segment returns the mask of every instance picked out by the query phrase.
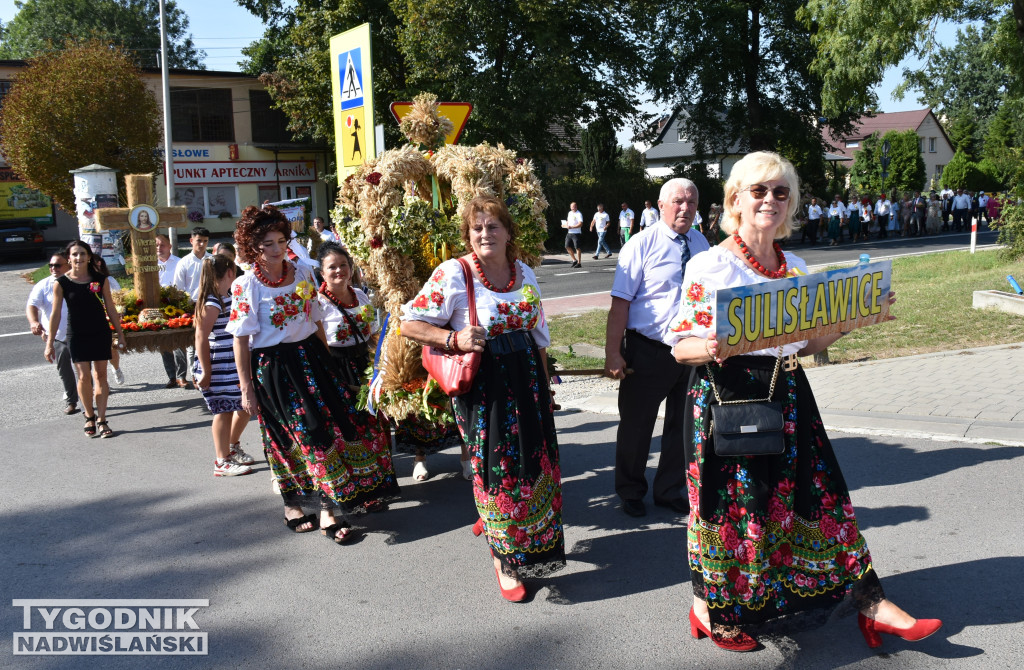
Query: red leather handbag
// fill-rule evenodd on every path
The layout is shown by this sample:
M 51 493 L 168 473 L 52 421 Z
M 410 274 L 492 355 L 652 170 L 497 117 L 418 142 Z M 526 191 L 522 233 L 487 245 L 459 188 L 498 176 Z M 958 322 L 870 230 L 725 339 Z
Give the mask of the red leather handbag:
M 430 377 L 434 379 L 442 390 L 451 397 L 469 392 L 480 364 L 481 353 L 475 351 L 460 353 L 452 353 L 430 346 L 423 346 L 422 362 Z M 469 320 L 471 325 L 478 326 L 473 278 L 468 263 L 460 257 L 459 261 L 464 275 L 468 293 Z

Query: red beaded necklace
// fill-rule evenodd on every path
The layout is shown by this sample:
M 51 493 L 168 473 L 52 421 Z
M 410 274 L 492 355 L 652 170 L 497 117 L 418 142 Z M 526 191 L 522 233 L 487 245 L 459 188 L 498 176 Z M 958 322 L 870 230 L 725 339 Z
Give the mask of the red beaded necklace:
M 269 287 L 276 288 L 284 285 L 288 274 L 288 266 L 287 261 L 282 260 L 282 275 L 277 281 L 270 281 L 262 272 L 260 268 L 260 263 L 256 262 L 253 266 L 254 273 L 257 279 Z
M 778 243 L 773 241 L 773 245 L 779 264 L 779 269 L 775 271 L 769 271 L 762 265 L 750 251 L 748 247 L 738 233 L 734 233 L 732 237 L 742 252 L 749 264 L 756 270 L 770 279 L 777 279 L 784 278 L 787 273 L 787 264 L 785 260 L 785 256 L 781 247 Z
M 341 302 L 337 296 L 327 288 L 326 282 L 323 282 L 320 288 L 320 292 L 326 297 L 337 307 L 341 309 L 351 309 L 357 307 L 359 303 L 358 297 L 352 289 L 349 289 L 352 294 L 354 299 L 352 303 L 347 304 Z
M 511 277 L 505 288 L 499 289 L 490 283 L 485 274 L 481 266 L 480 262 L 475 251 L 472 255 L 472 259 L 482 284 L 488 289 L 494 292 L 505 293 L 512 290 L 516 282 L 516 271 L 514 262 L 509 262 Z

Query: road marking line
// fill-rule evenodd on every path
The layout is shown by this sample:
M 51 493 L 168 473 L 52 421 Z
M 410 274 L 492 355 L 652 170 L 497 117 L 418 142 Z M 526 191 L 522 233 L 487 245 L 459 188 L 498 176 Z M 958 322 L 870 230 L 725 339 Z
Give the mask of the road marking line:
M 27 335 L 32 335 L 31 331 L 27 331 L 25 332 L 0 334 L 0 337 L 7 337 Z M 33 337 L 37 337 L 39 336 L 35 336 Z
M 561 276 L 568 276 L 573 275 L 586 274 L 590 272 L 588 271 L 578 271 L 580 272 L 561 273 L 557 273 L 552 276 L 556 277 Z

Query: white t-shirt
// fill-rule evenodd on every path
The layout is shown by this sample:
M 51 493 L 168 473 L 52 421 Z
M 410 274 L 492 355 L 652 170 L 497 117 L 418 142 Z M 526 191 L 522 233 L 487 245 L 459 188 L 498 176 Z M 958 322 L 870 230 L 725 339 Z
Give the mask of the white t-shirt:
M 660 218 L 659 212 L 654 206 L 644 209 L 642 213 L 639 225 L 641 228 L 645 228 L 649 226 L 653 226 Z
M 259 281 L 251 271 L 235 279 L 231 289 L 232 305 L 226 330 L 235 337 L 250 336 L 251 349 L 265 348 L 285 342 L 299 342 L 317 333 L 317 322 L 322 321 L 323 315 L 314 278 L 308 265 L 293 263 L 295 269 L 293 281 L 288 285 L 272 288 Z
M 716 294 L 718 289 L 735 287 L 771 281 L 729 250 L 716 246 L 708 252 L 697 255 L 687 264 L 678 312 L 671 320 L 662 338 L 667 345 L 673 346 L 684 338 L 693 336 L 705 338 L 716 331 Z M 789 276 L 807 272 L 806 263 L 794 254 L 784 252 Z M 783 355 L 793 354 L 806 347 L 806 340 L 784 345 Z M 750 352 L 742 355 L 759 355 L 776 356 L 779 349 L 773 348 Z
M 828 211 L 828 215 L 831 219 L 831 217 L 847 218 L 848 212 L 846 208 L 842 202 L 830 204 Z
M 205 259 L 213 256 L 208 253 L 202 258 L 197 257 L 194 252 L 190 252 L 185 257 L 180 259 L 174 272 L 172 284 L 186 293 L 195 301 L 198 297 L 202 266 Z
M 44 331 L 48 331 L 50 315 L 52 311 L 56 278 L 51 275 L 36 283 L 33 287 L 27 301 L 27 306 L 33 306 L 37 308 L 39 321 Z M 54 339 L 62 342 L 66 341 L 66 332 L 68 320 L 67 306 L 66 301 L 62 301 L 60 322 Z
M 593 221 L 597 232 L 604 232 L 607 230 L 610 218 L 608 212 L 597 212 L 594 216 Z
M 888 216 L 890 212 L 891 208 L 891 202 L 887 199 L 880 199 L 875 203 L 874 210 L 875 214 L 881 216 Z
M 494 292 L 488 289 L 474 276 L 473 282 L 478 324 L 487 329 L 487 340 L 507 332 L 519 330 L 531 332 L 537 347 L 544 348 L 550 344 L 550 338 L 541 300 L 541 293 L 533 270 L 518 260 L 516 266 L 517 277 L 522 276 L 521 288 L 505 293 Z M 402 321 L 423 321 L 438 327 L 447 327 L 457 331 L 469 324 L 468 311 L 468 297 L 464 275 L 458 259 L 452 259 L 439 265 L 414 299 L 402 306 Z
M 620 210 L 619 217 L 619 225 L 620 229 L 627 231 L 631 229 L 632 222 L 634 219 L 634 212 L 628 208 L 625 210 Z
M 577 210 L 573 211 L 570 210 L 567 216 L 568 233 L 573 234 L 580 234 L 582 231 L 583 218 L 582 213 Z
M 821 218 L 823 211 L 820 205 L 810 205 L 807 211 L 809 220 L 817 220 Z
M 953 197 L 952 209 L 956 210 L 961 209 L 970 209 L 971 205 L 971 199 L 969 195 L 965 194 L 961 194 Z
M 177 267 L 181 259 L 172 253 L 165 262 L 157 259 L 159 271 L 159 282 L 161 286 L 168 286 L 173 285 L 174 275 Z

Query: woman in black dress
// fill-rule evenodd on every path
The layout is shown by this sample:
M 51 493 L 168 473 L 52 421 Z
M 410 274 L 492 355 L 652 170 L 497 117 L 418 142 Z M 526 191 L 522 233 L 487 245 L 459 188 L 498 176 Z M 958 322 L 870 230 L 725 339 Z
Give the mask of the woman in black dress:
M 55 283 L 53 307 L 50 317 L 50 328 L 44 354 L 47 361 L 53 362 L 55 358 L 53 340 L 61 319 L 61 301 L 67 301 L 69 323 L 67 339 L 71 357 L 77 373 L 79 395 L 85 411 L 85 435 L 95 437 L 98 427 L 102 438 L 112 437 L 114 433 L 107 424 L 106 415 L 109 387 L 107 381 L 107 363 L 112 357 L 110 325 L 114 327 L 120 351 L 125 349 L 125 341 L 118 314 L 115 309 L 106 273 L 101 271 L 98 258 L 84 241 L 74 241 L 66 247 L 72 269 Z M 93 399 L 95 399 L 96 414 L 93 414 Z

